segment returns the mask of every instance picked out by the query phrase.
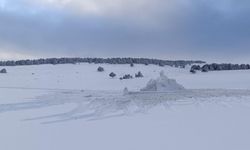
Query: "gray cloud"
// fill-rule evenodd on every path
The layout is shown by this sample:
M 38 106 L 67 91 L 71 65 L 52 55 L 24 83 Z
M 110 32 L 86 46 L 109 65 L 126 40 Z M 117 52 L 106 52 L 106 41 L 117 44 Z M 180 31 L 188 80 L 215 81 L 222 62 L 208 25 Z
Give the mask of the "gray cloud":
M 101 1 L 95 0 L 93 8 L 88 10 L 81 1 L 75 0 L 71 0 L 72 3 L 61 4 L 59 0 L 52 4 L 36 3 L 40 1 L 38 0 L 32 3 L 26 0 L 13 4 L 17 0 L 13 0 L 0 11 L 0 51 L 11 51 L 22 54 L 28 54 L 38 56 L 63 56 L 67 55 L 72 56 L 138 56 L 147 57 L 176 58 L 191 59 L 189 58 L 211 60 L 218 59 L 229 60 L 236 59 L 241 59 L 245 56 L 250 56 L 250 52 L 248 52 L 250 40 L 250 20 L 248 19 L 250 14 L 250 2 L 246 1 L 227 0 L 191 0 L 187 1 L 177 0 L 154 0 L 141 0 L 133 5 L 133 1 L 129 0 L 119 0 L 118 4 L 110 5 L 112 0 L 106 0 L 107 6 L 103 6 L 97 7 Z M 86 9 L 85 11 L 80 11 L 82 7 Z M 46 3 L 46 0 L 39 0 Z M 78 3 L 80 7 L 76 7 Z

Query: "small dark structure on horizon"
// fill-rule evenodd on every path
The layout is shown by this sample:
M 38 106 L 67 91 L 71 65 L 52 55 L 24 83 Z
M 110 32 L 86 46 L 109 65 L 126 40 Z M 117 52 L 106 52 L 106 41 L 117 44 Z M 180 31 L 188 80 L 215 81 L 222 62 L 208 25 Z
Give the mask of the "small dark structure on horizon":
M 108 75 L 113 78 L 117 75 L 113 72 L 112 72 Z
M 128 74 L 127 74 L 122 77 L 120 77 L 120 80 L 127 79 L 132 79 L 134 77 L 132 75 Z
M 7 71 L 4 67 L 4 69 L 0 70 L 0 73 L 7 73 Z
M 136 78 L 140 78 L 144 77 L 142 73 L 140 71 L 136 74 L 135 75 Z
M 103 72 L 104 70 L 104 68 L 99 66 L 97 70 L 99 72 Z

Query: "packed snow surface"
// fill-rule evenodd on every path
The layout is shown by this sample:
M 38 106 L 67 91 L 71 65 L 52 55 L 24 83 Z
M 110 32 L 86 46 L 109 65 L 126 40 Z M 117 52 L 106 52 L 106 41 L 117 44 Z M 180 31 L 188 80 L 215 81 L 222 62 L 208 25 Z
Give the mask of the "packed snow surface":
M 170 79 L 165 75 L 163 71 L 160 72 L 160 78 L 159 76 L 156 80 L 152 79 L 147 83 L 146 87 L 144 87 L 144 88 L 140 90 L 143 91 L 155 91 L 162 92 L 173 91 L 184 90 L 184 87 L 181 85 L 177 83 L 175 79 Z
M 250 100 L 250 90 L 213 90 L 192 90 L 164 92 L 130 92 L 126 95 L 124 95 L 120 92 L 109 91 L 59 91 L 55 92 L 35 98 L 35 100 L 27 102 L 18 103 L 14 103 L 4 104 L 0 105 L 0 113 L 13 111 L 28 110 L 32 109 L 45 108 L 53 106 L 59 106 L 67 104 L 75 104 L 75 107 L 71 110 L 66 112 L 54 114 L 43 116 L 35 116 L 31 118 L 24 118 L 24 121 L 33 121 L 37 120 L 44 124 L 56 123 L 75 120 L 81 119 L 86 120 L 95 120 L 114 117 L 118 117 L 145 112 L 157 106 L 171 107 L 175 105 L 190 105 L 194 104 L 198 105 L 204 103 L 215 103 L 222 104 L 226 102 L 229 104 L 232 103 L 232 98 L 235 102 L 239 102 L 239 100 Z M 224 100 L 220 100 L 221 97 Z
M 80 150 L 84 149 L 95 150 L 105 149 L 112 150 L 184 150 L 249 150 L 250 128 L 249 116 L 250 112 L 250 70 L 209 72 L 205 73 L 189 74 L 189 68 L 184 69 L 168 67 L 162 67 L 151 65 L 136 65 L 132 68 L 128 65 L 84 64 L 68 65 L 51 65 L 29 66 L 6 67 L 8 74 L 0 74 L 0 146 L 0 150 Z M 139 71 L 143 72 L 144 77 L 125 80 L 118 80 L 122 75 L 129 74 L 133 75 Z M 150 79 L 156 79 L 146 85 L 147 91 L 140 91 Z M 105 72 L 96 72 L 99 65 L 105 68 Z M 116 73 L 117 77 L 113 78 L 109 77 L 110 72 Z M 163 69 L 165 76 L 157 77 Z M 125 87 L 130 90 L 123 93 Z

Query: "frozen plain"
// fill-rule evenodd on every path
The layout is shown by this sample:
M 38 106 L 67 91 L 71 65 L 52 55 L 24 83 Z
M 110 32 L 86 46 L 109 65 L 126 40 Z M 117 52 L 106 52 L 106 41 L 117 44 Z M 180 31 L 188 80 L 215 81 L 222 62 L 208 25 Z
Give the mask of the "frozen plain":
M 250 86 L 250 71 L 227 71 L 191 74 L 187 69 L 182 69 L 167 67 L 136 65 L 132 68 L 128 65 L 110 65 L 78 64 L 76 65 L 53 65 L 6 67 L 8 74 L 0 74 L 0 121 L 1 125 L 0 132 L 0 149 L 9 150 L 67 150 L 71 149 L 78 150 L 86 149 L 95 150 L 103 149 L 116 150 L 136 150 L 140 149 L 145 150 L 180 150 L 184 149 L 193 150 L 236 150 L 250 150 L 250 123 L 249 119 L 250 109 L 250 98 L 248 90 Z M 145 102 L 142 98 L 132 102 L 124 101 L 120 102 L 116 98 L 124 98 L 122 91 L 125 87 L 133 91 L 137 91 L 144 87 L 151 78 L 156 78 L 162 69 L 168 77 L 175 79 L 186 88 L 206 91 L 215 96 L 203 96 L 193 98 L 189 95 L 183 98 L 175 97 L 168 102 L 155 101 Z M 108 74 L 113 71 L 119 76 L 129 73 L 134 74 L 141 71 L 145 77 L 140 79 L 124 80 L 110 79 Z M 105 67 L 105 72 L 101 73 L 95 71 L 99 65 Z

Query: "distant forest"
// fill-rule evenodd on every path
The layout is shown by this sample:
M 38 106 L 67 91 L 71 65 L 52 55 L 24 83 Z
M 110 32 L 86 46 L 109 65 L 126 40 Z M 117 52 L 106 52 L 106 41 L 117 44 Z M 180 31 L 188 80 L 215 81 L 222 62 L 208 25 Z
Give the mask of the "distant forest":
M 212 64 L 206 64 L 202 66 L 198 65 L 192 65 L 191 69 L 190 70 L 191 73 L 196 73 L 196 71 L 208 72 L 209 71 L 216 71 L 231 70 L 249 70 L 250 68 L 250 64 L 229 64 L 231 63 L 227 64 L 218 64 L 214 63 Z
M 199 64 L 206 63 L 206 62 L 198 60 L 199 61 L 187 60 L 174 60 L 176 61 L 170 60 L 153 59 L 143 58 L 47 58 L 45 59 L 36 59 L 32 60 L 28 59 L 27 60 L 7 61 L 0 61 L 0 66 L 14 66 L 33 65 L 51 64 L 55 65 L 60 64 L 70 64 L 85 63 L 104 64 L 133 64 L 141 64 L 148 65 L 150 64 L 162 66 L 166 66 L 185 67 L 186 65 Z

